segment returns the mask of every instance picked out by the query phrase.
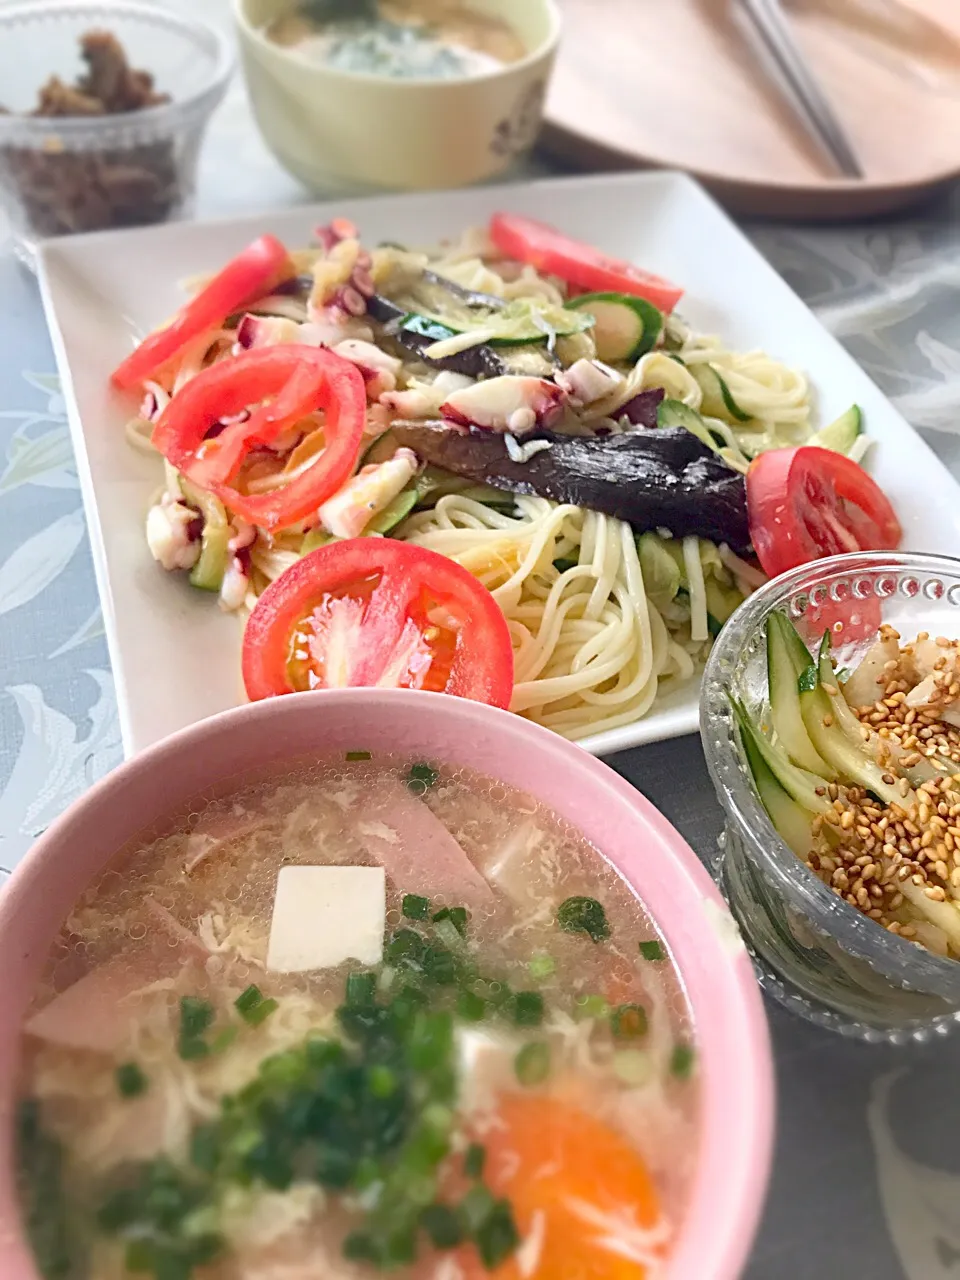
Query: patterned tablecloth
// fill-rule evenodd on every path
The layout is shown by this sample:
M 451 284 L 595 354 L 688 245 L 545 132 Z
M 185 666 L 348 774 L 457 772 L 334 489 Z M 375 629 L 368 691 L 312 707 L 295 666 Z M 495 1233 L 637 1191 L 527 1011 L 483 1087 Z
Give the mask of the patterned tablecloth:
M 14 259 L 0 229 L 0 878 L 7 874 L 50 821 L 121 757 L 115 698 L 65 413 L 36 284 Z M 772 1186 L 747 1280 L 960 1280 L 960 1040 L 923 1051 L 867 1048 L 813 1029 L 770 1006 L 780 1091 L 778 1140 Z M 749 226 L 753 240 L 960 476 L 960 191 L 912 220 L 823 231 Z M 306 196 L 268 155 L 256 134 L 239 81 L 214 121 L 202 162 L 199 215 L 220 216 L 299 202 Z M 711 851 L 721 824 L 697 739 L 688 738 L 623 754 L 610 762 L 654 801 L 701 855 Z M 225 0 L 193 0 L 217 21 L 224 21 Z

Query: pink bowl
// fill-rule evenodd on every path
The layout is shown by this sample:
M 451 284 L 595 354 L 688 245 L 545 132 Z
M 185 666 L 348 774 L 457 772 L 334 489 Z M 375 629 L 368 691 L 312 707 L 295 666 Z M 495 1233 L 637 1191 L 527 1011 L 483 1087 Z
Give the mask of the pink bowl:
M 52 939 L 76 898 L 114 853 L 135 834 L 161 821 L 201 792 L 222 792 L 231 780 L 284 762 L 353 749 L 393 750 L 469 767 L 529 792 L 582 831 L 638 891 L 675 955 L 694 1015 L 702 1096 L 701 1150 L 691 1200 L 668 1269 L 668 1280 L 735 1280 L 746 1261 L 761 1210 L 769 1172 L 773 1131 L 773 1072 L 766 1021 L 748 955 L 728 928 L 726 907 L 693 852 L 648 801 L 610 769 L 578 747 L 521 718 L 476 703 L 434 694 L 353 689 L 279 698 L 235 709 L 193 726 L 144 751 L 96 785 L 38 840 L 0 896 L 0 1165 L 0 1275 L 5 1280 L 40 1280 L 21 1230 L 14 1183 L 13 1104 L 19 1048 L 17 1032 Z

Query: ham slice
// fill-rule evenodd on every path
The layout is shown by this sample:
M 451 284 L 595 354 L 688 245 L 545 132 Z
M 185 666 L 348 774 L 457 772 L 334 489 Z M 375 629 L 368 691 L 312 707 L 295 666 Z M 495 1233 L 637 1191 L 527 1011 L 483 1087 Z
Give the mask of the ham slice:
M 132 994 L 159 977 L 159 965 L 150 953 L 134 957 L 118 957 L 98 966 L 65 990 L 25 1023 L 25 1033 L 60 1047 L 111 1054 L 118 1050 L 129 1034 L 130 1010 L 123 1004 Z
M 424 801 L 414 795 L 399 781 L 384 778 L 361 802 L 362 817 L 357 822 L 356 831 L 368 852 L 384 869 L 396 888 L 404 892 L 444 898 L 447 904 L 478 908 L 492 902 L 494 893 L 457 841 Z

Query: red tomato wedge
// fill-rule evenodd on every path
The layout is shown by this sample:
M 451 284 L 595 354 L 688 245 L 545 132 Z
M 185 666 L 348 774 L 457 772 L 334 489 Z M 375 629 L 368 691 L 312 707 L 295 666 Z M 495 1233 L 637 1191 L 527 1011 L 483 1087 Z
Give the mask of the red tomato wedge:
M 462 566 L 432 551 L 387 539 L 359 538 L 331 543 L 312 552 L 286 571 L 262 594 L 245 627 L 242 666 L 245 689 L 250 700 L 312 689 L 370 686 L 443 692 L 507 708 L 513 689 L 513 653 L 507 622 L 490 593 Z
M 766 574 L 774 577 L 800 565 L 831 555 L 870 550 L 889 550 L 898 547 L 903 532 L 888 498 L 861 466 L 841 454 L 814 446 L 768 451 L 752 461 L 746 479 L 749 525 L 754 549 Z
M 356 466 L 366 417 L 366 394 L 363 378 L 357 367 L 326 349 L 291 344 L 253 349 L 214 364 L 186 383 L 165 408 L 153 432 L 152 441 L 165 458 L 195 484 L 216 493 L 228 508 L 254 524 L 272 531 L 314 518 L 318 507 L 342 486 Z M 314 462 L 271 491 L 255 495 L 241 493 L 233 484 L 250 450 L 273 442 L 284 430 L 318 409 L 325 409 L 325 446 Z M 223 422 L 254 406 L 247 420 Z
M 558 276 L 569 284 L 590 292 L 614 291 L 643 297 L 666 313 L 672 311 L 684 291 L 668 281 L 625 261 L 606 256 L 595 248 L 566 236 L 546 224 L 522 216 L 499 213 L 493 216 L 489 230 L 495 246 L 504 255 L 532 265 L 541 272 Z
M 228 315 L 272 291 L 277 284 L 295 273 L 285 246 L 272 235 L 262 235 L 232 260 L 187 303 L 167 326 L 149 335 L 113 372 L 110 379 L 118 389 L 130 389 L 147 379 L 176 355 L 191 341 L 222 323 Z

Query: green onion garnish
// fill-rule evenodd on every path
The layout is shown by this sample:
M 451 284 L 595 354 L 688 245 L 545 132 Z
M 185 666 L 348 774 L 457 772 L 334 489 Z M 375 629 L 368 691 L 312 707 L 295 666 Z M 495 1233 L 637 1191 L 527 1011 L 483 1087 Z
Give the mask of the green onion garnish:
M 215 1016 L 215 1009 L 210 1001 L 195 997 L 185 996 L 180 999 L 180 1038 L 188 1039 L 201 1036 L 213 1023 Z
M 422 960 L 426 945 L 422 936 L 414 930 L 406 928 L 402 928 L 395 933 L 386 949 L 387 958 L 392 962 L 404 965 L 408 967 L 417 967 Z
M 347 976 L 345 990 L 345 1002 L 348 1007 L 353 1009 L 371 1006 L 374 1002 L 376 986 L 376 973 L 362 971 L 351 973 Z
M 485 1185 L 477 1185 L 467 1192 L 460 1204 L 460 1211 L 467 1228 L 472 1234 L 484 1223 L 494 1209 L 496 1203 L 490 1190 Z
M 531 958 L 527 966 L 532 976 L 536 979 L 543 979 L 549 977 L 555 972 L 556 964 L 552 956 L 545 953 L 540 953 Z
M 468 915 L 466 908 L 462 906 L 443 907 L 432 916 L 433 923 L 439 923 L 445 920 L 449 920 L 461 936 L 465 936 L 467 927 Z
M 235 1000 L 234 1005 L 242 1018 L 249 1026 L 258 1026 L 278 1008 L 278 1002 L 274 999 L 265 998 L 259 988 L 252 984 Z
M 380 1064 L 376 1064 L 369 1070 L 369 1084 L 371 1093 L 377 1098 L 384 1099 L 393 1095 L 396 1091 L 398 1084 L 397 1074 L 390 1067 Z
M 500 1266 L 519 1246 L 520 1238 L 513 1215 L 512 1208 L 508 1200 L 498 1200 L 482 1224 L 473 1232 L 473 1240 L 484 1267 L 488 1270 L 493 1270 Z
M 485 1018 L 487 1007 L 487 1003 L 481 996 L 472 991 L 467 990 L 461 992 L 457 999 L 456 1010 L 458 1017 L 467 1022 L 479 1022 Z
M 438 781 L 439 771 L 425 763 L 415 763 L 410 768 L 407 774 L 406 781 L 408 789 L 415 795 L 422 795 Z
M 206 1057 L 210 1052 L 210 1046 L 201 1037 L 181 1037 L 178 1043 L 178 1053 L 180 1058 L 185 1061 L 193 1061 Z
M 464 1156 L 464 1172 L 467 1177 L 473 1179 L 479 1179 L 482 1175 L 485 1162 L 486 1150 L 481 1144 L 471 1143 Z
M 661 962 L 666 958 L 662 944 L 657 940 L 639 942 L 639 950 L 642 957 L 646 960 L 652 962 Z
M 463 1223 L 455 1208 L 440 1202 L 425 1207 L 420 1216 L 420 1222 L 435 1248 L 445 1250 L 454 1248 L 462 1242 L 464 1235 Z
M 409 919 L 422 920 L 427 917 L 429 910 L 429 899 L 420 895 L 408 894 L 403 896 L 401 908 L 403 916 Z
M 422 959 L 422 965 L 423 971 L 427 978 L 438 985 L 451 985 L 457 981 L 457 967 L 456 958 L 451 950 L 444 946 L 437 944 L 433 944 L 426 947 Z
M 648 1026 L 647 1014 L 644 1008 L 637 1004 L 624 1004 L 616 1008 L 610 1015 L 611 1027 L 614 1036 L 619 1039 L 634 1039 L 642 1037 L 646 1034 Z
M 147 1077 L 137 1063 L 129 1062 L 118 1066 L 115 1072 L 115 1078 L 118 1091 L 123 1098 L 134 1098 L 144 1093 L 148 1085 Z
M 525 1087 L 533 1087 L 542 1083 L 547 1079 L 550 1071 L 550 1050 L 547 1042 L 531 1042 L 519 1050 L 514 1061 L 515 1073 L 519 1082 Z
M 350 762 L 371 760 L 371 752 L 363 750 L 355 750 L 345 752 L 345 760 Z
M 609 1005 L 603 997 L 598 995 L 577 996 L 575 1003 L 575 1013 L 579 1017 L 603 1018 L 609 1013 Z
M 583 896 L 574 896 L 565 900 L 557 910 L 557 923 L 562 930 L 573 933 L 585 933 L 595 944 L 610 937 L 610 929 L 604 908 L 597 900 Z
M 677 1079 L 684 1080 L 688 1079 L 692 1073 L 695 1057 L 693 1047 L 683 1042 L 678 1042 L 674 1047 L 670 1063 L 670 1071 Z
M 539 1026 L 543 1020 L 544 1014 L 544 1003 L 542 995 L 538 992 L 530 991 L 520 991 L 515 994 L 513 1006 L 513 1021 L 517 1026 L 532 1027 Z

